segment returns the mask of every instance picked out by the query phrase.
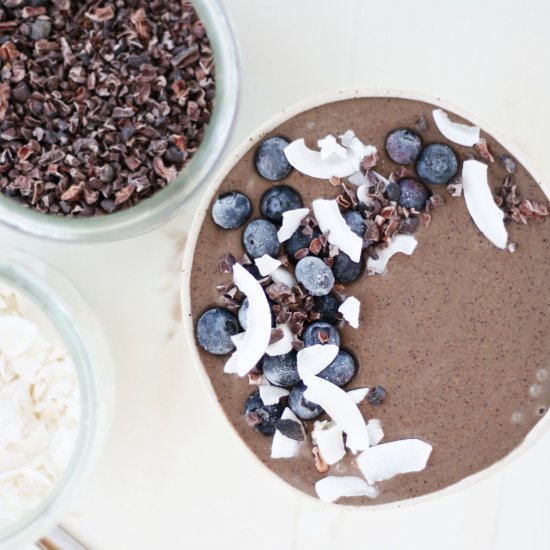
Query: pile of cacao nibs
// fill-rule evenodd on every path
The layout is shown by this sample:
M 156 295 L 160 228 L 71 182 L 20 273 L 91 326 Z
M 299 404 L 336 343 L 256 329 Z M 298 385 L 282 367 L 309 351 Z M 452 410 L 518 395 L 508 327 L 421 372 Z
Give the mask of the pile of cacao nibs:
M 4 0 L 0 5 L 0 189 L 4 195 L 40 212 L 59 215 L 86 216 L 100 215 L 128 208 L 169 184 L 189 161 L 201 143 L 212 113 L 215 90 L 213 56 L 205 29 L 190 3 L 176 0 Z

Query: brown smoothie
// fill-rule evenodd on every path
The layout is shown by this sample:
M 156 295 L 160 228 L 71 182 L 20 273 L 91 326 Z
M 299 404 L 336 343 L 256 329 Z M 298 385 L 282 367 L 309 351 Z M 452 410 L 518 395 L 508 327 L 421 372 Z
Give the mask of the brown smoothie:
M 385 276 L 363 276 L 346 287 L 346 292 L 360 299 L 362 320 L 358 331 L 346 325 L 341 331 L 341 348 L 350 351 L 357 360 L 357 372 L 345 390 L 379 384 L 388 390 L 388 398 L 376 407 L 363 400 L 359 407 L 365 418 L 380 418 L 385 435 L 382 442 L 415 437 L 434 446 L 427 466 L 422 472 L 400 475 L 377 484 L 381 494 L 374 500 L 364 497 L 342 498 L 339 503 L 370 505 L 402 500 L 440 490 L 492 465 L 516 448 L 547 410 L 550 400 L 550 223 L 508 224 L 509 242 L 518 243 L 515 253 L 499 250 L 478 232 L 471 220 L 463 197 L 451 197 L 444 186 L 429 186 L 445 199 L 445 205 L 434 211 L 429 228 L 421 226 L 416 236 L 419 245 L 411 256 L 396 254 L 390 261 Z M 475 150 L 448 142 L 436 127 L 431 115 L 433 106 L 422 102 L 392 98 L 362 98 L 329 103 L 295 116 L 270 133 L 291 140 L 304 138 L 308 146 L 315 149 L 317 140 L 329 134 L 338 135 L 351 128 L 364 143 L 377 146 L 381 158 L 375 170 L 386 176 L 398 167 L 387 156 L 384 145 L 387 134 L 395 128 L 412 127 L 421 114 L 428 119 L 428 128 L 421 133 L 424 144 L 436 141 L 450 144 L 461 162 Z M 316 470 L 308 437 L 296 459 L 270 459 L 271 439 L 255 431 L 242 420 L 246 398 L 257 389 L 242 378 L 222 372 L 227 358 L 211 355 L 197 346 L 200 357 L 227 418 L 257 458 L 285 481 L 308 494 L 315 495 L 314 483 L 325 476 Z M 225 304 L 215 285 L 230 281 L 232 275 L 219 272 L 218 258 L 229 251 L 238 259 L 243 255 L 242 235 L 246 224 L 232 231 L 215 226 L 208 211 L 197 239 L 190 284 L 193 324 L 204 310 Z M 294 170 L 283 181 L 266 182 L 254 168 L 255 145 L 233 167 L 215 195 L 232 190 L 243 192 L 253 204 L 252 218 L 260 217 L 259 198 L 272 185 L 286 183 L 300 193 L 307 208 L 315 198 L 335 198 L 340 191 L 327 181 L 308 177 Z M 548 203 L 534 178 L 518 163 L 515 178 L 521 196 Z M 330 469 L 329 474 L 361 475 L 349 451 L 344 459 Z M 508 173 L 497 160 L 489 169 L 489 184 L 495 193 Z M 507 151 L 492 137 L 481 132 L 495 158 Z M 309 432 L 314 422 L 305 422 Z

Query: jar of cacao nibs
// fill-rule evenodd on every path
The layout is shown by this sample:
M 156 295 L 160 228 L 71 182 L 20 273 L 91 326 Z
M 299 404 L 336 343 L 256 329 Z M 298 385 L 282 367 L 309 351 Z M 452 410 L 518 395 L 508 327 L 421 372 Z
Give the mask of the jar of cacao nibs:
M 238 56 L 232 30 L 223 8 L 217 0 L 107 0 L 91 3 L 69 0 L 53 0 L 37 3 L 20 0 L 5 0 L 0 8 L 0 221 L 28 233 L 57 240 L 90 242 L 122 239 L 152 230 L 167 221 L 211 174 L 231 133 L 238 99 Z

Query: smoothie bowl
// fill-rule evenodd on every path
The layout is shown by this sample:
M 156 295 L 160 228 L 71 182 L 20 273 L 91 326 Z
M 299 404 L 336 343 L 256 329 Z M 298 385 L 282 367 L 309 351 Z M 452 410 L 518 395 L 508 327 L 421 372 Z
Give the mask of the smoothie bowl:
M 298 490 L 327 502 L 372 507 L 425 498 L 464 486 L 505 463 L 536 439 L 547 423 L 543 419 L 550 401 L 550 332 L 548 263 L 550 259 L 548 202 L 539 182 L 521 155 L 469 117 L 428 98 L 391 91 L 342 91 L 299 105 L 266 124 L 231 157 L 211 186 L 194 221 L 183 264 L 182 295 L 185 328 L 195 364 L 226 417 L 253 454 L 274 473 Z

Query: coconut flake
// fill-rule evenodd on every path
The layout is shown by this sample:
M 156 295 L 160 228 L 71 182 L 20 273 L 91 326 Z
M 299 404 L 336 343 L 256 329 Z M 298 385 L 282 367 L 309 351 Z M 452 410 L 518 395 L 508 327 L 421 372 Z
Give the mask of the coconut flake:
M 357 329 L 359 326 L 360 302 L 356 297 L 350 296 L 339 306 L 338 311 L 342 314 L 344 319 L 354 328 Z
M 317 344 L 315 345 L 304 348 L 297 353 L 297 369 L 299 374 L 302 379 L 309 376 L 316 375 L 329 365 L 336 357 L 339 350 L 338 346 L 331 344 L 321 345 L 323 344 Z
M 312 433 L 312 439 L 314 443 L 318 448 L 324 461 L 329 465 L 337 464 L 346 454 L 343 441 L 343 433 L 341 427 L 334 422 L 320 421 L 314 422 L 314 429 Z
M 367 270 L 372 272 L 381 274 L 385 272 L 388 261 L 395 253 L 403 253 L 409 255 L 411 255 L 416 248 L 417 242 L 414 236 L 408 235 L 403 235 L 399 234 L 394 237 L 388 247 L 375 249 L 378 255 L 378 260 L 369 257 L 367 261 Z
M 355 404 L 360 404 L 366 397 L 369 391 L 369 390 L 368 386 L 364 388 L 359 388 L 351 390 L 350 390 L 346 393 L 351 397 Z
M 357 457 L 357 463 L 366 480 L 371 484 L 391 478 L 399 474 L 421 471 L 425 468 L 432 450 L 432 446 L 426 442 L 416 439 L 405 439 L 391 442 L 370 447 Z
M 270 256 L 266 254 L 261 257 L 255 259 L 255 262 L 261 275 L 264 277 L 269 275 L 279 267 L 281 266 L 281 262 Z
M 328 159 L 331 155 L 335 155 L 343 160 L 347 158 L 348 154 L 346 148 L 339 144 L 336 139 L 333 135 L 329 134 L 325 138 L 318 140 L 317 144 L 320 150 L 320 156 L 322 160 Z
M 284 388 L 273 386 L 268 383 L 266 384 L 261 384 L 259 387 L 259 391 L 260 397 L 264 405 L 274 405 L 278 403 L 282 397 L 288 396 L 290 392 Z
M 384 438 L 384 433 L 382 429 L 380 419 L 370 419 L 367 423 L 367 429 L 369 436 L 369 445 L 372 446 L 376 445 Z
M 241 376 L 245 375 L 259 362 L 268 346 L 271 335 L 271 313 L 268 301 L 263 289 L 257 280 L 243 267 L 236 263 L 233 267 L 233 282 L 248 299 L 249 303 L 248 312 L 248 329 L 237 339 L 233 339 L 236 348 L 224 367 L 224 372 L 236 372 Z
M 0 350 L 8 356 L 15 356 L 20 355 L 28 350 L 32 345 L 36 337 L 38 331 L 38 327 L 30 321 L 24 318 L 14 315 L 2 315 L 0 318 Z
M 275 459 L 286 458 L 294 458 L 298 453 L 300 448 L 301 442 L 290 438 L 284 435 L 278 430 L 276 430 L 273 438 L 271 450 L 271 458 Z M 283 420 L 292 420 L 298 423 L 303 427 L 301 422 L 291 410 L 288 406 L 283 412 L 281 418 Z
M 289 210 L 283 213 L 283 219 L 281 228 L 277 232 L 278 239 L 280 243 L 284 242 L 289 239 L 300 226 L 302 221 L 309 213 L 309 208 L 301 208 L 299 209 Z
M 303 381 L 307 388 L 304 393 L 305 398 L 320 405 L 326 412 L 342 429 L 347 435 L 346 445 L 354 453 L 358 451 L 367 449 L 369 445 L 368 434 L 365 422 L 357 406 L 349 395 L 344 390 L 333 384 L 316 376 L 310 376 L 303 377 Z
M 463 190 L 466 203 L 469 212 L 474 222 L 480 231 L 496 246 L 501 249 L 506 248 L 508 237 L 506 228 L 504 224 L 504 212 L 496 205 L 488 183 L 487 165 L 476 160 L 467 160 L 463 162 L 462 176 Z
M 295 278 L 289 271 L 282 267 L 279 267 L 270 274 L 273 282 L 285 284 L 288 288 L 292 289 L 297 283 Z
M 318 497 L 325 502 L 331 503 L 342 497 L 366 496 L 370 498 L 376 498 L 379 493 L 376 487 L 368 484 L 362 478 L 355 476 L 328 476 L 316 482 L 315 487 Z
M 275 326 L 283 331 L 283 338 L 267 347 L 266 352 L 269 356 L 275 356 L 285 354 L 290 352 L 293 348 L 294 336 L 288 324 L 284 323 L 285 324 L 278 324 Z
M 476 126 L 471 126 L 451 121 L 446 112 L 441 109 L 435 109 L 432 113 L 437 127 L 444 137 L 457 144 L 465 146 L 474 146 L 480 139 L 480 128 Z
M 322 232 L 328 234 L 328 241 L 336 246 L 350 257 L 353 262 L 360 262 L 363 241 L 359 236 L 352 232 L 350 228 L 346 223 L 340 211 L 336 200 L 316 199 L 312 204 L 316 219 Z
M 348 181 L 352 184 L 357 186 L 358 188 L 364 186 L 368 186 L 369 182 L 367 175 L 362 173 L 361 171 L 357 171 L 348 177 Z

